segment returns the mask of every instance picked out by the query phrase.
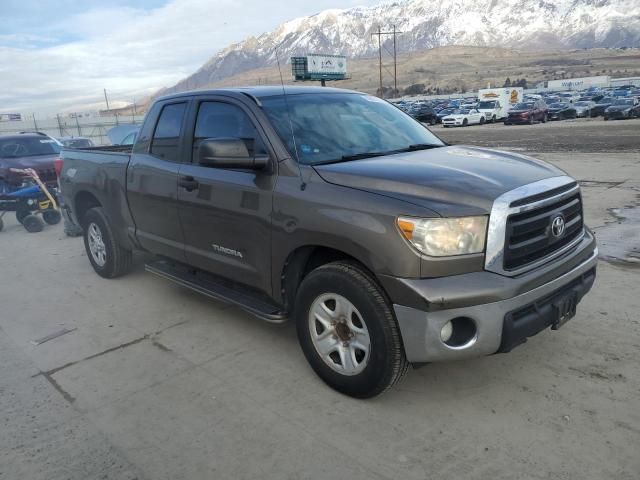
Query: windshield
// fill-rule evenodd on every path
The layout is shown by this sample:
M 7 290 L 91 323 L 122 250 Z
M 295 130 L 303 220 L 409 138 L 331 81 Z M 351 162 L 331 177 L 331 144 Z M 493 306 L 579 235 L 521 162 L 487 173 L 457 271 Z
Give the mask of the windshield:
M 406 149 L 418 145 L 441 146 L 445 144 L 426 128 L 401 111 L 385 101 L 368 95 L 333 93 L 325 94 L 300 94 L 284 96 L 277 96 L 261 99 L 264 110 L 282 140 L 292 154 L 297 154 L 299 162 L 306 164 L 316 164 L 343 160 L 347 157 L 356 156 L 370 152 L 385 153 Z M 295 145 L 292 136 L 292 128 L 295 138 Z
M 24 157 L 29 156 L 50 155 L 55 154 L 60 152 L 60 147 L 53 139 L 45 137 L 22 137 L 16 138 L 11 138 L 0 139 L 0 158 Z
M 529 102 L 525 103 L 517 103 L 513 108 L 513 109 L 518 110 L 527 110 L 533 108 L 533 103 L 527 103 Z
M 481 109 L 493 109 L 495 106 L 496 105 L 496 101 L 481 101 L 480 103 L 479 101 L 478 108 Z
M 569 106 L 565 103 L 553 103 L 549 105 L 549 108 L 556 109 L 563 109 L 568 107 Z
M 633 104 L 633 100 L 631 99 L 619 99 L 614 102 L 615 105 L 627 105 L 632 106 Z

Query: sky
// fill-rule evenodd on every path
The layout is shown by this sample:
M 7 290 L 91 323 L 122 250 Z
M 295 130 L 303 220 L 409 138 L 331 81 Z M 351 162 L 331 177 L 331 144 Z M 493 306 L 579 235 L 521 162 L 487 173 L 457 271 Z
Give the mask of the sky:
M 300 0 L 288 1 L 230 0 L 0 0 L 0 113 L 45 113 L 70 112 L 105 108 L 103 88 L 107 89 L 111 106 L 123 106 L 176 82 L 194 72 L 218 51 L 231 44 L 273 29 L 282 22 L 331 8 L 345 8 L 379 3 L 375 0 Z

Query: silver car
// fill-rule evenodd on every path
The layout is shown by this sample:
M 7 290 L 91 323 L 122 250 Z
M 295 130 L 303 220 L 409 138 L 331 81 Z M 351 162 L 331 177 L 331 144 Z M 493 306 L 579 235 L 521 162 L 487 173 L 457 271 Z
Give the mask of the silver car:
M 578 101 L 573 104 L 574 109 L 575 108 L 577 117 L 583 117 L 587 118 L 591 116 L 591 110 L 596 103 L 592 101 Z

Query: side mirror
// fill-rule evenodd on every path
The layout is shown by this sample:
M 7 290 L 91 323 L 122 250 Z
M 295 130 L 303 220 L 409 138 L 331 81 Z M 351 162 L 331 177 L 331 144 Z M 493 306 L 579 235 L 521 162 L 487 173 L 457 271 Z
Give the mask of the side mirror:
M 199 146 L 198 159 L 200 165 L 221 168 L 229 168 L 263 170 L 269 163 L 269 157 L 265 155 L 251 157 L 244 141 L 238 138 L 216 138 L 202 140 Z

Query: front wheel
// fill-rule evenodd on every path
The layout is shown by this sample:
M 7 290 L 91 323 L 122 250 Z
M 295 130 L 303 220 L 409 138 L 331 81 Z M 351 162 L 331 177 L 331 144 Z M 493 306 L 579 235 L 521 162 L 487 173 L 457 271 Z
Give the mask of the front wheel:
M 480 119 L 480 125 L 483 125 L 485 123 L 485 119 L 486 118 L 482 117 Z
M 468 122 L 466 118 L 464 120 L 463 118 L 462 126 L 465 127 L 468 125 Z
M 89 210 L 85 215 L 83 219 L 83 233 L 86 252 L 93 268 L 97 274 L 105 278 L 114 278 L 127 273 L 130 268 L 132 261 L 132 252 L 119 245 L 114 235 L 102 208 L 98 207 Z
M 547 116 L 545 115 L 543 115 L 541 119 L 542 124 L 543 123 L 546 123 L 547 120 Z
M 352 262 L 335 262 L 317 268 L 305 277 L 297 293 L 295 312 L 298 338 L 304 354 L 313 370 L 327 385 L 344 394 L 357 398 L 369 398 L 380 394 L 398 382 L 406 372 L 408 365 L 405 355 L 399 328 L 392 309 L 383 292 L 373 277 L 357 264 Z

